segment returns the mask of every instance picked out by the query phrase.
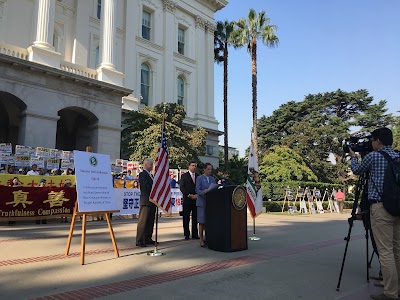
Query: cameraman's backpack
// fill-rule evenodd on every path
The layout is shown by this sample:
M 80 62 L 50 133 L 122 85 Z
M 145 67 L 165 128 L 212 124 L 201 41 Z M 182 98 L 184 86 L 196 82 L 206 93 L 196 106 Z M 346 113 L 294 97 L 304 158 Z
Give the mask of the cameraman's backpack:
M 389 154 L 384 151 L 377 151 L 384 156 L 388 163 L 387 168 L 385 172 L 384 178 L 383 191 L 381 198 L 383 202 L 383 205 L 387 212 L 394 216 L 400 216 L 400 157 L 392 158 Z

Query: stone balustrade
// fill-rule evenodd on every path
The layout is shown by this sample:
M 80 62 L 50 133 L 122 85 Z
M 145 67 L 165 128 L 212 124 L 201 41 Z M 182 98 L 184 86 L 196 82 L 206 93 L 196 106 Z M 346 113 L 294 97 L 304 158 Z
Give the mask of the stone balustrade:
M 5 44 L 0 44 L 0 53 L 3 54 L 11 56 L 17 58 L 25 60 L 28 60 L 28 53 L 27 49 L 21 48 L 16 46 Z
M 60 65 L 60 69 L 67 72 L 82 76 L 93 79 L 97 79 L 97 72 L 96 70 L 81 66 L 69 62 L 63 61 L 62 61 Z

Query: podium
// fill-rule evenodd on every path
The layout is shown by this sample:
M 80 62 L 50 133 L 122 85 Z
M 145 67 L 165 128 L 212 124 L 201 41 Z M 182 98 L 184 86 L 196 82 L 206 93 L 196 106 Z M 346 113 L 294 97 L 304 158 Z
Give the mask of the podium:
M 247 226 L 247 205 L 243 200 L 242 207 L 236 207 L 232 201 L 233 192 L 235 191 L 235 195 L 238 195 L 236 188 L 238 188 L 241 195 L 245 197 L 246 193 L 243 187 L 239 187 L 231 185 L 222 188 L 210 191 L 206 196 L 206 239 L 208 248 L 216 251 L 229 252 L 239 251 L 248 249 Z

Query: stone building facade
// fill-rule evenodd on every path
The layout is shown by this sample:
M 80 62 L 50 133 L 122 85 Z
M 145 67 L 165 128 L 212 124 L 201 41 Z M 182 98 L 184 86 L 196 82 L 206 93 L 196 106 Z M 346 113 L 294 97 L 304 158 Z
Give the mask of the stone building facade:
M 0 0 L 0 141 L 34 147 L 41 146 L 66 150 L 83 149 L 90 144 L 96 152 L 109 154 L 112 159 L 119 158 L 121 123 L 124 111 L 136 110 L 142 105 L 156 105 L 162 102 L 182 103 L 188 113 L 184 123 L 189 126 L 202 126 L 208 131 L 207 144 L 207 156 L 202 158 L 218 166 L 218 123 L 214 115 L 214 78 L 213 47 L 214 13 L 226 5 L 228 0 L 7 0 Z

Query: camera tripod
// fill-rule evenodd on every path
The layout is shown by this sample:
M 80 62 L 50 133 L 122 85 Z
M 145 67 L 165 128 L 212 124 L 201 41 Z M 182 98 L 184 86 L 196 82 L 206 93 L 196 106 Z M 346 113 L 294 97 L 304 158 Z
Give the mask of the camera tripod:
M 370 223 L 369 207 L 369 203 L 367 198 L 368 182 L 369 173 L 365 173 L 360 175 L 356 186 L 355 194 L 355 198 L 352 209 L 351 216 L 348 220 L 349 226 L 348 234 L 344 239 L 346 242 L 346 244 L 341 267 L 339 278 L 336 290 L 339 291 L 346 257 L 348 248 L 349 242 L 351 238 L 351 234 L 354 220 L 362 220 L 364 224 L 365 231 L 366 247 L 366 260 L 367 278 L 367 282 L 369 282 L 369 269 L 371 265 L 373 254 L 369 260 L 369 241 L 370 235 L 372 243 L 372 235 Z M 361 214 L 356 212 L 359 205 L 361 209 Z M 361 195 L 360 206 L 358 203 Z

